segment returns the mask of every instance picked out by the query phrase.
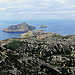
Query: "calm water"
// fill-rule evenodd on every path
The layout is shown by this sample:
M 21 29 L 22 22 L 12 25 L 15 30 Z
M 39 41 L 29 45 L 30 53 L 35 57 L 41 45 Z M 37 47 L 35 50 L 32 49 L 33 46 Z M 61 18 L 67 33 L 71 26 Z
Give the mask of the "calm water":
M 45 32 L 52 32 L 57 33 L 63 35 L 70 35 L 75 34 L 75 20 L 21 20 L 19 21 L 0 21 L 0 30 L 3 30 L 1 29 L 6 28 L 11 25 L 15 25 L 20 23 L 24 23 L 24 22 L 28 24 L 36 27 L 36 30 L 42 29 L 40 27 L 40 25 L 45 25 L 48 27 L 43 29 L 47 31 Z M 23 33 L 9 33 L 1 31 L 0 32 L 0 40 L 3 40 L 8 38 L 12 38 L 21 37 L 18 35 Z

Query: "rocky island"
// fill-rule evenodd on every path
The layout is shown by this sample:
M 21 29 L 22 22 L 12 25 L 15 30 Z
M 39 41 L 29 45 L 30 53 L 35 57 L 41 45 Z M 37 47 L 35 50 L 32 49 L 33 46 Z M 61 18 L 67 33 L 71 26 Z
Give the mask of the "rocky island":
M 36 28 L 33 26 L 31 26 L 25 23 L 23 23 L 16 25 L 12 25 L 7 28 L 3 29 L 4 32 L 25 32 L 34 30 Z
M 47 28 L 47 26 L 43 25 L 41 25 L 40 28 Z

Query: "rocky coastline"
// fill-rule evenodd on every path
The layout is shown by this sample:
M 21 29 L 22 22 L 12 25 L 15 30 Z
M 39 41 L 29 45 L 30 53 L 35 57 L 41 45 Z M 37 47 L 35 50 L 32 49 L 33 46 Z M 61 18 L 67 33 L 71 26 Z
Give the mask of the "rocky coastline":
M 22 23 L 27 27 L 26 33 L 20 34 L 20 38 L 11 38 L 4 40 L 0 41 L 0 75 L 74 75 L 75 73 L 75 35 L 71 35 L 63 36 L 59 34 L 55 33 L 52 33 L 48 32 L 48 33 L 42 31 L 44 30 L 31 31 L 31 30 L 36 28 L 34 27 L 30 27 L 26 24 Z M 16 27 L 12 26 L 9 27 L 3 31 L 7 32 L 11 32 L 11 28 L 12 29 L 16 29 L 14 28 Z M 23 28 L 21 23 L 20 25 L 17 25 L 16 28 L 18 28 L 20 28 L 19 30 L 19 32 L 21 28 L 19 26 L 21 25 L 22 29 Z M 15 32 L 18 31 L 17 29 L 15 31 Z M 27 29 L 28 27 L 30 28 L 28 29 Z M 12 31 L 13 33 L 14 31 L 12 30 Z

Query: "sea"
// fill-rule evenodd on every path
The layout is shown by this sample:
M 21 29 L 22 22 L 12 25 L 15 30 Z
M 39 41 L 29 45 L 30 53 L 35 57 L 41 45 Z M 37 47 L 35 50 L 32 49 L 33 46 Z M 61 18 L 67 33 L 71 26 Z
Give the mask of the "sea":
M 23 33 L 22 32 L 18 32 L 12 33 L 13 32 L 10 33 L 1 31 L 4 30 L 2 29 L 9 27 L 11 25 L 16 25 L 22 23 L 27 23 L 29 25 L 34 26 L 37 28 L 33 31 L 38 30 L 46 30 L 43 32 L 51 32 L 59 34 L 65 36 L 66 35 L 70 35 L 75 34 L 75 20 L 53 20 L 49 19 L 51 20 L 47 19 L 42 19 L 44 20 L 0 20 L 0 40 L 4 40 L 10 38 L 16 38 L 21 37 L 18 35 Z M 41 25 L 44 25 L 48 27 L 46 28 L 40 28 Z

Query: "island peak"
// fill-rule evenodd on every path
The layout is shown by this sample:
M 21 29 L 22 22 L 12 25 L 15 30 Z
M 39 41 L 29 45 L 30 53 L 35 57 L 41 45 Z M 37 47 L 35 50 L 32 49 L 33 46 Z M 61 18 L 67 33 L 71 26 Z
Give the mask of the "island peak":
M 12 25 L 7 28 L 3 29 L 4 32 L 25 32 L 34 30 L 36 28 L 33 26 L 31 26 L 25 23 L 19 23 L 21 24 L 13 25 Z

